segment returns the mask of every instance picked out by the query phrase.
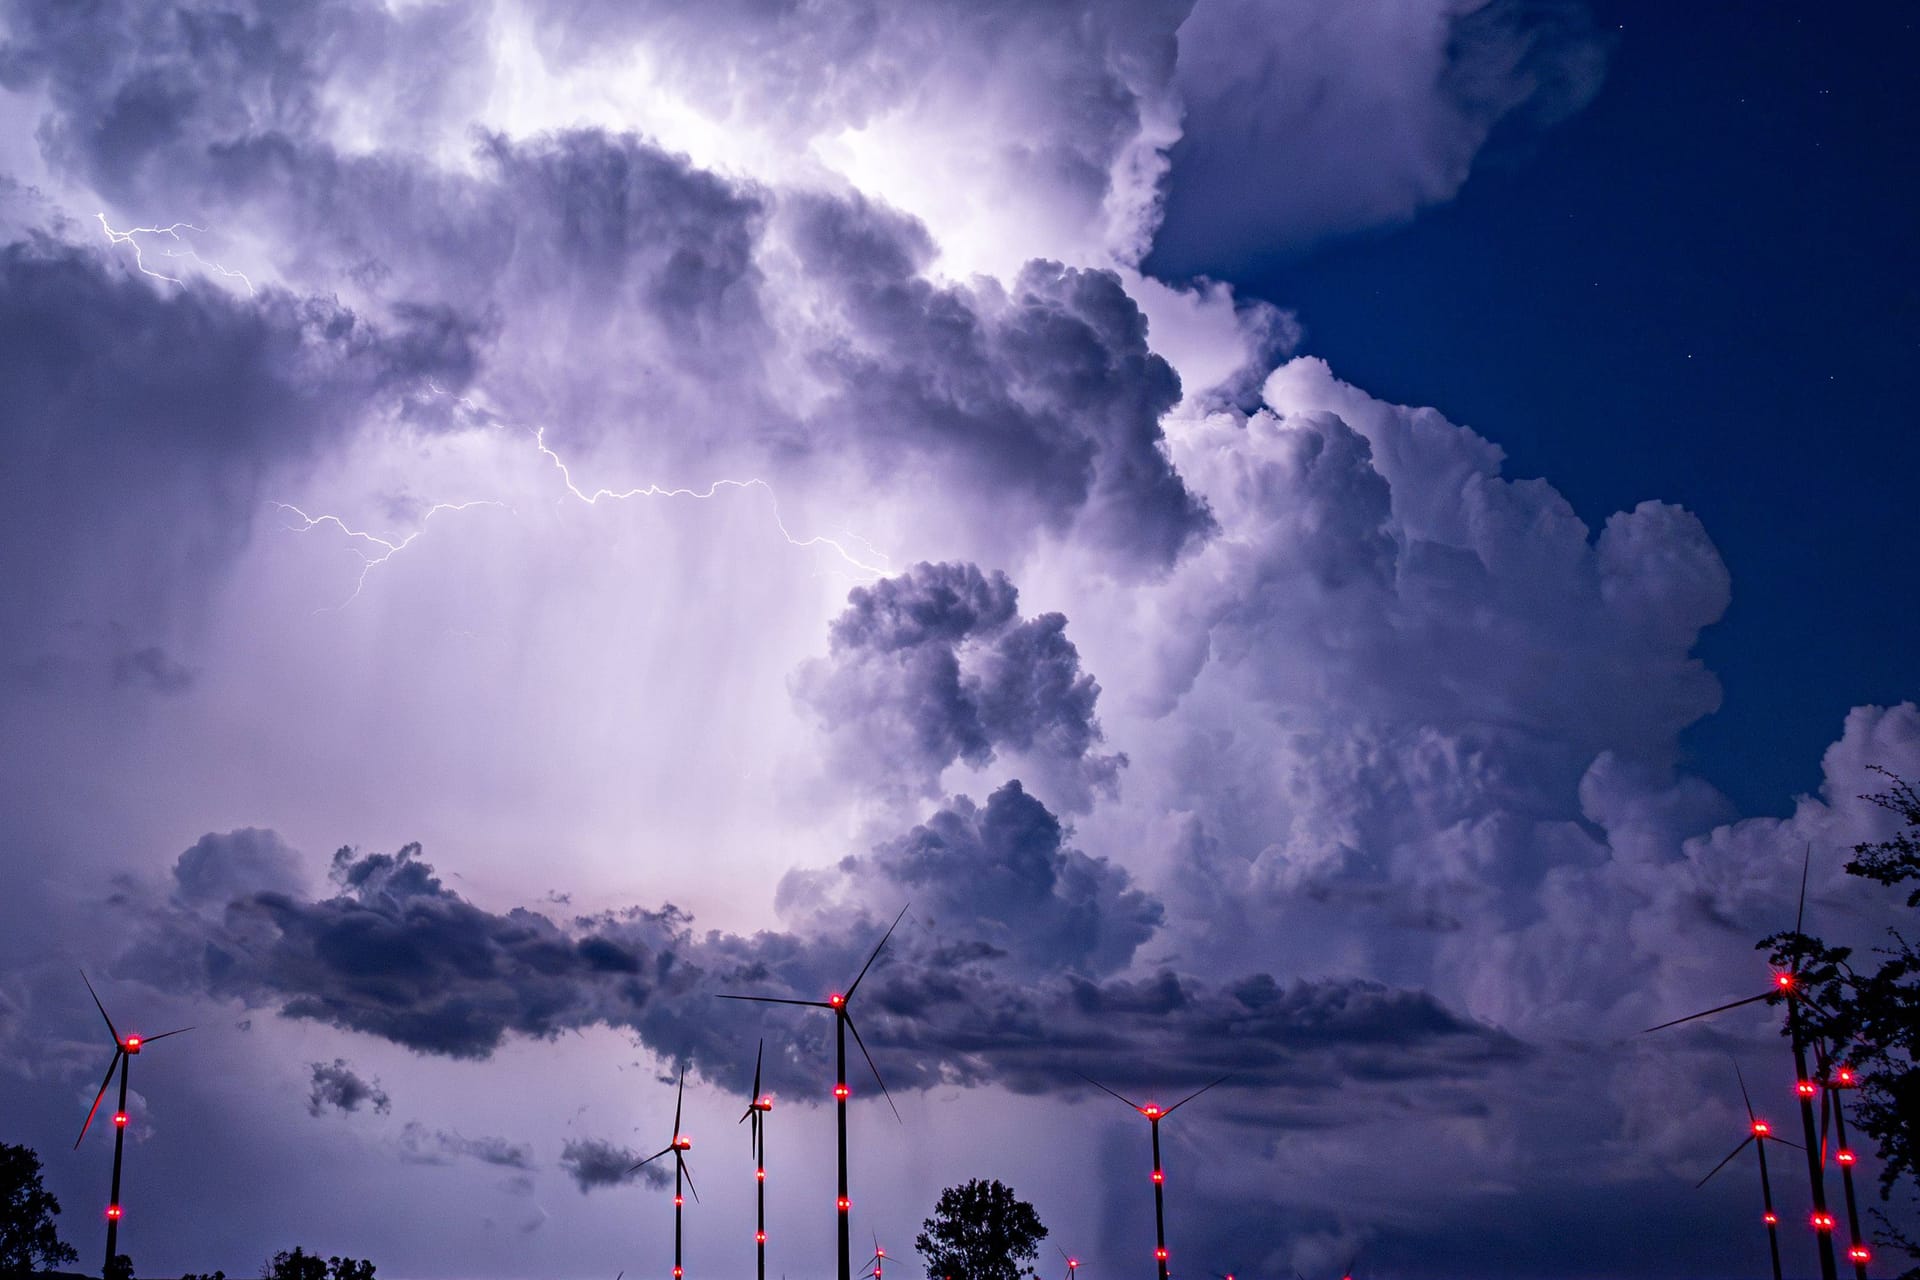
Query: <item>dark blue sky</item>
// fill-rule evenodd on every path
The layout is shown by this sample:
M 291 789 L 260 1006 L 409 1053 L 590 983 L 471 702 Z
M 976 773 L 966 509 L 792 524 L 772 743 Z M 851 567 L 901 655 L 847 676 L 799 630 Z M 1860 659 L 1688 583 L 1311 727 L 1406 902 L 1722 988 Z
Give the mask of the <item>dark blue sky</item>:
M 1920 331 L 1915 285 L 1920 87 L 1913 74 L 1920 37 L 1912 7 L 1767 3 L 1601 4 L 1593 12 L 1616 41 L 1605 84 L 1587 109 L 1543 137 L 1495 139 L 1459 197 L 1398 230 L 1343 240 L 1306 253 L 1207 264 L 1245 292 L 1295 308 L 1306 326 L 1305 348 L 1375 395 L 1437 407 L 1506 448 L 1510 474 L 1546 476 L 1592 525 L 1648 497 L 1680 502 L 1701 516 L 1733 573 L 1734 604 L 1699 649 L 1725 686 L 1724 707 L 1682 739 L 1693 763 L 1750 811 L 1784 811 L 1792 793 L 1817 786 L 1819 757 L 1851 705 L 1913 697 L 1916 587 L 1910 494 L 1920 463 L 1911 389 Z

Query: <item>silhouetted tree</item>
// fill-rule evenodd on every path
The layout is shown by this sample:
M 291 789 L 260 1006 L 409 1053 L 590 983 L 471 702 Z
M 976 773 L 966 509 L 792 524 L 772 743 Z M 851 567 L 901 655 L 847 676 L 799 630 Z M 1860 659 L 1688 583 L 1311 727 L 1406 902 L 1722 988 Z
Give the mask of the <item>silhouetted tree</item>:
M 926 1263 L 928 1280 L 1015 1280 L 1035 1274 L 1029 1263 L 1037 1257 L 1039 1243 L 1048 1233 L 1031 1204 L 1017 1198 L 1011 1188 L 998 1181 L 975 1180 L 944 1190 L 914 1244 Z
M 40 1162 L 35 1151 L 25 1146 L 0 1143 L 0 1272 L 47 1270 L 77 1259 L 76 1251 L 58 1238 L 55 1219 L 60 1212 L 59 1202 L 42 1186 Z
M 1888 929 L 1891 945 L 1874 948 L 1877 966 L 1854 967 L 1852 948 L 1829 946 L 1818 938 L 1795 932 L 1779 933 L 1761 942 L 1776 966 L 1797 972 L 1813 999 L 1802 1007 L 1809 1032 L 1832 1047 L 1853 1067 L 1859 1084 L 1847 1106 L 1857 1129 L 1874 1140 L 1882 1165 L 1879 1182 L 1882 1201 L 1889 1201 L 1899 1189 L 1920 1204 L 1920 953 L 1915 939 L 1896 926 Z M 1846 872 L 1889 886 L 1913 884 L 1904 904 L 1910 910 L 1920 909 L 1920 794 L 1911 782 L 1878 768 L 1889 784 L 1885 792 L 1861 797 L 1900 817 L 1906 827 L 1887 840 L 1856 845 Z M 1878 1208 L 1876 1241 L 1917 1260 L 1899 1280 L 1920 1280 L 1920 1241 L 1907 1236 Z
M 133 1280 L 133 1265 L 129 1255 L 122 1253 L 114 1256 L 103 1269 L 103 1280 Z
M 319 1256 L 305 1253 L 301 1247 L 278 1253 L 262 1268 L 261 1280 L 374 1280 L 375 1266 L 371 1261 L 334 1256 L 323 1261 Z

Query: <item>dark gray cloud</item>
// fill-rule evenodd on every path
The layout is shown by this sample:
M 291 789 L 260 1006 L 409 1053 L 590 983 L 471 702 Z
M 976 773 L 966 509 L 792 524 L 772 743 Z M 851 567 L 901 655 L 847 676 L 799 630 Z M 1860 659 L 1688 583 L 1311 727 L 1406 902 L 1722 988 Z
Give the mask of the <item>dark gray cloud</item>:
M 93 684 L 181 693 L 194 678 L 189 664 L 166 643 L 176 624 L 193 615 L 216 575 L 246 542 L 270 475 L 316 454 L 402 394 L 436 377 L 459 383 L 471 368 L 470 334 L 442 313 L 416 309 L 390 324 L 374 324 L 333 301 L 268 290 L 253 299 L 207 287 L 153 289 L 154 282 L 45 233 L 0 246 L 0 340 L 11 355 L 0 367 L 0 438 L 13 461 L 0 474 L 0 558 L 11 605 L 0 622 L 0 650 L 14 669 Z
M 841 333 L 817 346 L 811 362 L 837 389 L 817 419 L 864 425 L 863 448 L 888 462 L 890 471 L 922 454 L 915 470 L 949 485 L 957 473 L 1004 511 L 1013 504 L 1030 524 L 1062 532 L 1071 527 L 1090 543 L 1117 553 L 1124 565 L 1161 569 L 1213 526 L 1202 503 L 1190 493 L 1166 457 L 1159 420 L 1180 398 L 1180 381 L 1168 363 L 1148 349 L 1146 320 L 1115 274 L 1034 260 L 1005 288 L 988 280 L 969 286 L 936 284 L 922 274 L 931 246 L 920 228 L 863 200 L 801 196 L 786 201 L 782 229 L 830 300 Z
M 845 859 L 836 869 L 855 893 L 877 878 L 892 886 L 935 933 L 970 938 L 1002 952 L 1024 971 L 1050 975 L 1067 971 L 1102 974 L 1122 969 L 1161 925 L 1164 913 L 1159 901 L 1134 886 L 1126 872 L 1105 859 L 1090 856 L 1068 845 L 1069 830 L 1016 780 L 995 791 L 983 806 L 958 796 L 904 836 L 878 846 L 870 855 Z M 780 889 L 782 902 L 800 895 L 807 873 L 791 873 Z
M 840 767 L 880 791 L 935 794 L 945 768 L 958 763 L 982 769 L 1003 753 L 1015 756 L 1063 807 L 1083 810 L 1097 791 L 1112 791 L 1125 756 L 1097 750 L 1104 740 L 1095 712 L 1100 686 L 1081 669 L 1078 651 L 1065 634 L 1066 618 L 1057 612 L 1021 619 L 1017 591 L 1003 572 L 984 573 L 973 564 L 919 564 L 902 574 L 850 592 L 848 609 L 832 623 L 829 656 L 805 665 L 795 678 L 795 694 L 821 718 Z
M 1248 1093 L 1240 1107 L 1248 1122 L 1292 1128 L 1310 1120 L 1306 1099 L 1332 1088 L 1360 1090 L 1475 1077 L 1522 1059 L 1526 1050 L 1504 1033 L 1454 1014 L 1428 995 L 1350 979 L 1284 984 L 1263 973 L 1220 983 L 1164 972 L 1142 978 L 1090 978 L 1034 968 L 1045 959 L 1117 961 L 1153 922 L 1158 908 L 1104 864 L 1061 851 L 1046 811 L 1010 786 L 983 810 L 954 809 L 941 835 L 925 829 L 873 858 L 957 912 L 901 930 L 861 991 L 860 1027 L 894 1087 L 995 1083 L 1028 1093 L 1080 1090 L 1080 1072 L 1097 1067 L 1118 1086 L 1160 1088 L 1231 1070 Z M 862 911 L 818 934 L 697 935 L 679 911 L 629 911 L 560 923 L 523 908 L 496 915 L 460 899 L 409 846 L 396 855 L 335 856 L 336 897 L 315 901 L 275 891 L 236 898 L 217 923 L 202 914 L 156 908 L 131 960 L 146 974 L 390 1040 L 421 1053 L 485 1059 L 512 1036 L 543 1038 L 597 1024 L 629 1030 L 661 1056 L 682 1060 L 726 1088 L 743 1086 L 755 1041 L 765 1036 L 771 1059 L 796 1072 L 829 1070 L 830 1045 L 821 1020 L 712 999 L 722 992 L 816 997 L 852 976 L 885 921 Z M 983 873 L 978 854 L 991 842 L 1018 843 L 1035 881 L 1055 876 L 1046 893 L 1017 883 L 970 895 L 960 884 Z M 961 914 L 1000 907 L 1026 912 L 1031 927 L 1061 931 L 1036 943 L 1004 937 L 1019 964 Z M 604 1143 L 570 1147 L 581 1186 L 603 1185 L 616 1158 Z M 1117 907 L 1131 918 L 1091 924 L 1100 910 Z M 352 1089 L 341 1062 L 325 1074 Z M 982 840 L 970 854 L 953 845 Z
M 386 1114 L 391 1108 L 391 1100 L 378 1081 L 366 1081 L 341 1057 L 329 1062 L 310 1063 L 311 1085 L 307 1104 L 310 1115 L 318 1117 L 330 1108 L 343 1113 L 357 1112 L 363 1105 L 369 1105 L 375 1113 Z
M 410 1164 L 447 1165 L 458 1159 L 471 1159 L 490 1166 L 528 1172 L 535 1167 L 530 1146 L 495 1136 L 469 1138 L 456 1132 L 428 1128 L 418 1122 L 407 1122 L 400 1137 L 401 1158 Z
M 224 907 L 227 902 L 244 893 L 297 891 L 302 885 L 298 855 L 271 829 L 243 828 L 223 833 L 208 833 L 179 855 L 173 867 L 173 893 L 177 900 L 186 904 Z
M 632 1167 L 641 1157 L 640 1153 L 603 1139 L 568 1139 L 563 1148 L 560 1163 L 584 1194 L 600 1187 L 616 1186 L 641 1179 L 656 1187 L 666 1185 L 669 1176 L 655 1163 L 636 1170 Z

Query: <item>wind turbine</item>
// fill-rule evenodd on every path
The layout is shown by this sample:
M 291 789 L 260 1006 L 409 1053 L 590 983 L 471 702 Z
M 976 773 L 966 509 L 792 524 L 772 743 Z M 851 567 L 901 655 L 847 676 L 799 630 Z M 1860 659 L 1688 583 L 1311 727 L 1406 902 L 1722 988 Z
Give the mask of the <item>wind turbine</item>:
M 1064 1260 L 1067 1268 L 1064 1280 L 1076 1280 L 1078 1270 L 1082 1264 L 1078 1258 L 1056 1245 Z
M 1154 1192 L 1156 1224 L 1156 1256 L 1159 1280 L 1168 1280 L 1169 1272 L 1164 1223 L 1164 1186 L 1165 1178 L 1161 1157 L 1159 1123 L 1180 1107 L 1229 1078 L 1225 1074 L 1164 1109 L 1151 1102 L 1144 1104 L 1136 1103 L 1089 1076 L 1081 1077 L 1125 1104 L 1149 1120 L 1151 1126 L 1153 1165 L 1151 1176 Z
M 1763 1221 L 1767 1230 L 1771 1256 L 1773 1280 L 1782 1280 L 1780 1252 L 1777 1234 L 1778 1218 L 1773 1202 L 1765 1147 L 1768 1141 L 1784 1142 L 1791 1147 L 1795 1145 L 1773 1134 L 1770 1124 L 1755 1115 L 1743 1076 L 1736 1063 L 1735 1068 L 1749 1120 L 1749 1135 L 1695 1185 L 1700 1189 L 1751 1143 L 1755 1145 L 1763 1194 Z
M 871 1268 L 870 1274 L 873 1280 L 881 1280 L 883 1273 L 883 1265 L 887 1255 L 883 1246 L 878 1241 L 876 1232 L 874 1236 L 874 1253 L 865 1265 Z
M 1838 1280 L 1833 1241 L 1834 1219 L 1827 1206 L 1822 1159 L 1814 1116 L 1813 1099 L 1820 1087 L 1808 1074 L 1806 1044 L 1798 1004 L 1807 997 L 1801 993 L 1799 973 L 1790 970 L 1774 973 L 1771 990 L 1647 1028 L 1645 1034 L 1708 1017 L 1756 1002 L 1784 1001 L 1796 1073 L 1796 1091 L 1799 1101 L 1813 1208 L 1810 1221 L 1816 1236 L 1823 1280 Z M 1803 927 L 1810 854 L 1808 845 L 1804 866 L 1794 933 L 1798 935 Z
M 761 1071 L 764 1046 L 763 1040 L 757 1050 L 755 1073 L 749 1102 L 740 1122 L 750 1121 L 750 1139 L 755 1163 L 757 1208 L 755 1240 L 757 1253 L 757 1280 L 766 1279 L 765 1258 L 765 1181 L 764 1126 L 766 1116 L 774 1106 L 772 1096 L 761 1092 Z
M 847 1103 L 850 1093 L 846 1080 L 846 1037 L 849 1030 L 898 1120 L 900 1116 L 871 1056 L 851 1018 L 849 1006 L 856 991 L 907 910 L 904 906 L 845 993 L 832 993 L 824 1002 L 760 996 L 722 994 L 720 998 L 745 1001 L 825 1008 L 834 1015 L 836 1026 L 836 1082 L 833 1091 L 837 1106 L 838 1150 L 838 1280 L 852 1280 L 849 1214 L 851 1204 L 849 1192 L 847 1123 Z
M 115 1043 L 115 1050 L 75 1145 L 77 1151 L 117 1068 L 119 1072 L 118 1106 L 113 1116 L 115 1134 L 110 1199 L 106 1212 L 107 1226 L 105 1271 L 110 1274 L 117 1251 L 117 1231 L 124 1212 L 120 1197 L 124 1138 L 127 1122 L 128 1071 L 131 1057 L 140 1053 L 144 1047 L 158 1040 L 193 1029 L 185 1027 L 148 1037 L 137 1035 L 121 1036 L 82 970 L 83 980 Z
M 1857 1076 L 1846 1063 L 1833 1064 L 1829 1051 L 1816 1043 L 1816 1058 L 1822 1075 L 1823 1101 L 1821 1132 L 1821 1160 L 1825 1162 L 1827 1110 L 1830 1106 L 1837 1140 L 1835 1159 L 1841 1170 L 1845 1202 L 1849 1221 L 1850 1243 L 1847 1256 L 1854 1269 L 1857 1280 L 1866 1280 L 1866 1268 L 1872 1257 L 1871 1251 L 1863 1239 L 1859 1225 L 1853 1178 L 1856 1155 L 1848 1145 L 1842 1104 L 1838 1094 L 1839 1090 L 1858 1087 Z
M 697 1203 L 698 1197 L 683 1155 L 691 1146 L 691 1140 L 680 1132 L 684 1086 L 685 1066 L 681 1065 L 672 1139 L 668 1146 L 631 1166 L 628 1173 L 635 1172 L 652 1161 L 671 1153 L 675 1160 L 674 1231 L 674 1263 L 672 1273 L 674 1280 L 680 1280 L 683 1275 L 682 1245 L 683 1241 L 682 1222 L 684 1199 L 683 1190 L 692 1191 Z

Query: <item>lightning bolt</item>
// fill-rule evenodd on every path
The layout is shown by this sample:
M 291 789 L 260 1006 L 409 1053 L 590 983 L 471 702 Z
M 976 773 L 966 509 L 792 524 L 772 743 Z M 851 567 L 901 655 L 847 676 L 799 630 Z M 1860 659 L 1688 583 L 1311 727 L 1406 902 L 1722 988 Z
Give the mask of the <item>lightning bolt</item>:
M 182 229 L 205 233 L 205 228 L 182 221 L 163 227 L 137 227 L 117 231 L 108 223 L 103 212 L 97 212 L 96 216 L 110 244 L 126 244 L 132 249 L 136 268 L 144 275 L 178 285 L 185 285 L 181 279 L 150 268 L 145 263 L 142 245 L 136 237 L 144 235 L 169 237 L 176 246 L 162 250 L 162 256 L 171 259 L 189 259 L 223 276 L 240 280 L 251 296 L 257 293 L 249 277 L 241 272 L 227 268 L 222 264 L 203 258 L 186 243 L 179 234 Z
M 576 483 L 570 464 L 545 441 L 545 427 L 512 427 L 467 396 L 455 396 L 429 380 L 429 389 L 455 402 L 471 416 L 496 430 L 516 430 L 530 436 L 539 455 L 559 474 L 564 492 L 559 501 L 572 499 L 591 507 L 607 502 L 657 498 L 707 501 L 716 499 L 723 490 L 760 490 L 766 494 L 775 530 L 788 545 L 801 550 L 827 549 L 866 580 L 891 573 L 888 557 L 859 535 L 842 531 L 839 538 L 825 535 L 798 536 L 789 528 L 780 510 L 778 496 L 769 481 L 758 477 L 718 479 L 701 488 L 648 484 L 619 489 L 600 487 L 589 490 Z M 427 523 L 436 514 L 485 506 L 513 510 L 507 503 L 487 498 L 454 503 L 436 503 L 425 512 L 418 528 L 400 538 L 387 538 L 351 526 L 339 516 L 327 513 L 311 513 L 291 503 L 275 502 L 270 505 L 295 519 L 287 529 L 303 533 L 331 526 L 347 539 L 363 560 L 352 593 L 332 609 L 343 608 L 361 595 L 372 571 L 406 549 L 426 532 Z
M 300 523 L 287 525 L 290 531 L 305 533 L 324 526 L 331 526 L 340 530 L 361 557 L 362 563 L 353 592 L 337 605 L 315 611 L 328 612 L 343 608 L 359 597 L 372 570 L 402 551 L 425 533 L 427 524 L 435 514 L 445 511 L 461 511 L 476 507 L 512 508 L 499 501 L 479 499 L 456 503 L 436 503 L 423 514 L 419 528 L 394 541 L 349 526 L 339 517 L 329 514 L 312 515 L 295 505 L 275 501 L 272 506 L 295 517 Z M 377 554 L 362 549 L 362 544 L 380 549 Z

